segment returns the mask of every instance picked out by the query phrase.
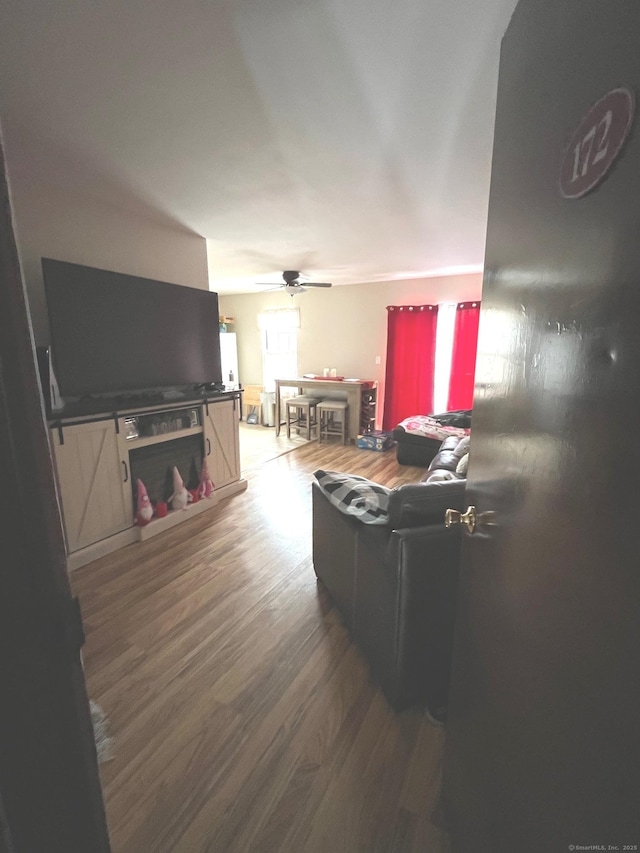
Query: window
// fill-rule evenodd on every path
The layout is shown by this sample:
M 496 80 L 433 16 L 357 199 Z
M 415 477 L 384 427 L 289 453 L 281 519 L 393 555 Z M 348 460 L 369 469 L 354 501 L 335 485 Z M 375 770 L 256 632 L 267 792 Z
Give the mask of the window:
M 417 306 L 388 306 L 388 328 L 383 429 L 392 429 L 405 418 L 413 415 L 434 413 L 471 408 L 473 403 L 475 366 L 481 301 Z
M 431 412 L 433 405 L 433 387 L 436 345 L 436 334 L 438 306 L 434 305 L 388 306 L 388 329 L 384 405 L 383 430 L 392 429 L 404 419 L 414 414 Z
M 438 307 L 438 319 L 436 335 L 436 344 L 433 409 L 435 413 L 445 412 L 447 409 L 451 371 L 451 363 L 453 347 L 456 312 L 456 303 L 440 303 Z
M 451 362 L 451 371 L 447 410 L 466 409 L 473 407 L 473 401 L 475 378 L 475 369 L 479 328 L 480 308 L 481 302 L 470 302 L 458 303 L 456 307 L 456 313 Z
M 258 315 L 258 321 L 261 332 L 261 337 L 263 368 L 263 385 L 266 392 L 275 392 L 275 379 L 296 378 L 298 373 L 297 356 L 297 338 L 300 321 L 299 309 L 282 309 L 264 312 Z

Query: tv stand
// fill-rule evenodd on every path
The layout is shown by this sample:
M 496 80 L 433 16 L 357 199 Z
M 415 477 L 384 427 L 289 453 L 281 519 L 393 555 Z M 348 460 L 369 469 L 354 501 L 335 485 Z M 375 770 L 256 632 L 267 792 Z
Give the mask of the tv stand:
M 240 393 L 232 392 L 204 399 L 198 398 L 173 404 L 168 401 L 162 405 L 128 408 L 92 416 L 88 415 L 71 418 L 66 413 L 49 422 L 51 448 L 55 465 L 67 547 L 69 569 L 74 569 L 128 544 L 147 539 L 215 506 L 222 500 L 246 489 L 247 484 L 240 475 L 238 418 Z M 207 461 L 210 476 L 215 486 L 212 496 L 189 504 L 185 510 L 170 510 L 166 516 L 152 519 L 149 525 L 135 526 L 134 513 L 137 470 L 146 472 L 143 479 L 152 500 L 163 500 L 166 496 L 160 492 L 167 473 L 175 463 L 186 483 L 203 458 Z

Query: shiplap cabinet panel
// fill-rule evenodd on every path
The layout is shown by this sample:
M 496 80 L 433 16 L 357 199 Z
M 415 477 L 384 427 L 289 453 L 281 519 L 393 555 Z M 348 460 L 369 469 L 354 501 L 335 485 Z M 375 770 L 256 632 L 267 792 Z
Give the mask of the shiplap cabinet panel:
M 51 431 L 51 441 L 58 479 L 68 551 L 73 552 L 133 526 L 133 503 L 129 472 L 128 458 L 123 454 L 114 420 L 69 425 Z
M 225 400 L 211 404 L 205 409 L 204 418 L 205 451 L 210 475 L 217 490 L 240 479 L 240 466 L 238 412 L 236 400 Z

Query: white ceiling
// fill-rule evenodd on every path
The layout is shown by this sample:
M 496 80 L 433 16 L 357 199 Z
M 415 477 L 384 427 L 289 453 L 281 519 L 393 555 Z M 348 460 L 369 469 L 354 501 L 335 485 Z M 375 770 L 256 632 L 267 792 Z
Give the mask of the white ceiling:
M 55 157 L 57 174 L 80 191 L 196 232 L 208 239 L 211 285 L 221 293 L 244 289 L 253 280 L 277 280 L 281 269 L 299 269 L 318 280 L 348 283 L 415 277 L 481 266 L 483 258 L 499 46 L 516 0 L 147 0 L 0 0 L 0 113 L 8 150 L 18 147 L 35 161 Z

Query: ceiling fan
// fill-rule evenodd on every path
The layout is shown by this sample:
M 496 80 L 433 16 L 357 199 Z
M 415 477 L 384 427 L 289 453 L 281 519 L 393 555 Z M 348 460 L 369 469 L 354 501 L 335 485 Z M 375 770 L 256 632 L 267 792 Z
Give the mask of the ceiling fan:
M 264 284 L 275 289 L 282 288 L 292 297 L 298 293 L 304 293 L 308 287 L 318 287 L 327 288 L 332 286 L 332 283 L 322 282 L 317 282 L 307 281 L 305 277 L 298 271 L 290 270 L 282 272 L 283 283 L 256 283 L 260 285 Z

